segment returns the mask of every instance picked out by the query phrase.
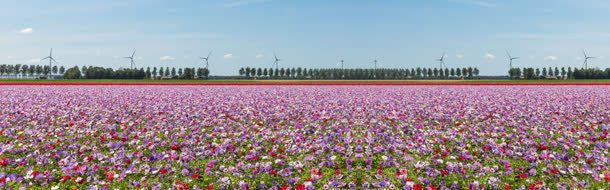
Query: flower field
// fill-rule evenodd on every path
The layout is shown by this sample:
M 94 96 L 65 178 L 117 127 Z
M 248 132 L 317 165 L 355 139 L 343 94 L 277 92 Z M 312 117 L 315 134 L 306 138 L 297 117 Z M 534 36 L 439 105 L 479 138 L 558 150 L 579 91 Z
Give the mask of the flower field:
M 610 187 L 610 117 L 610 86 L 604 86 L 286 86 L 26 86 L 0 86 L 0 188 L 67 189 L 287 189 L 508 189 L 597 189 Z

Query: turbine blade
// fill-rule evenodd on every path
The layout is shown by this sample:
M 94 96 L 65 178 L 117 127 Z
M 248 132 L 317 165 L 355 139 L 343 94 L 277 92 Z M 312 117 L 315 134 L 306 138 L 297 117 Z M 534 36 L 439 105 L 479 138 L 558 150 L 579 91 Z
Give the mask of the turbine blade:
M 133 52 L 131 57 L 135 57 L 134 56 L 136 52 L 135 48 L 134 51 L 135 52 Z
M 584 50 L 582 51 L 585 58 L 587 58 L 588 57 L 585 51 Z
M 58 62 L 53 58 L 51 57 L 50 59 L 54 62 Z
M 207 57 L 206 56 L 206 60 L 209 59 L 209 58 L 211 55 L 213 51 L 210 51 Z
M 52 49 L 51 47 L 50 52 L 50 56 L 52 56 L 53 47 Z
M 49 57 L 44 57 L 46 58 L 42 58 L 41 61 L 44 60 L 51 58 Z

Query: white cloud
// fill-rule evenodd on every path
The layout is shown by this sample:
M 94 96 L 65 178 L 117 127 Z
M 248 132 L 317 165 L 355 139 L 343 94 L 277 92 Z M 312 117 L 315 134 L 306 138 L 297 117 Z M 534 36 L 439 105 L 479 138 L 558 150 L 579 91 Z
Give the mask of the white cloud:
M 535 56 L 531 55 L 528 57 L 532 60 L 536 59 L 535 58 Z
M 189 59 L 191 57 L 189 56 L 183 56 L 184 59 Z
M 600 59 L 604 59 L 606 57 L 602 55 L 602 56 L 597 57 Z
M 226 54 L 222 57 L 225 59 L 230 59 L 234 58 L 233 54 L 229 53 Z
M 9 60 L 14 58 L 14 57 L 9 55 L 8 57 L 7 55 L 7 59 L 9 59 Z
M 257 54 L 255 57 L 255 58 L 260 59 L 266 57 L 262 54 Z
M 484 56 L 485 60 L 486 59 L 492 60 L 496 58 L 496 56 L 490 53 L 486 53 Z
M 548 56 L 544 57 L 544 60 L 547 61 L 554 61 L 558 59 L 558 57 L 554 56 Z
M 465 56 L 462 54 L 456 54 L 456 57 L 459 59 L 461 59 Z
M 31 28 L 25 28 L 21 30 L 18 32 L 21 34 L 30 34 L 34 32 L 35 31 Z
M 114 59 L 118 59 L 120 57 L 115 55 L 113 57 Z
M 25 62 L 29 64 L 35 63 L 39 63 L 42 61 L 39 59 L 37 59 L 33 58 L 35 59 L 30 59 Z
M 137 60 L 143 60 L 144 58 L 140 56 L 139 57 L 138 55 Z
M 582 60 L 582 58 L 578 56 L 577 55 L 576 60 Z
M 175 58 L 170 56 L 164 56 L 160 57 L 160 60 L 163 61 L 171 61 L 175 60 Z

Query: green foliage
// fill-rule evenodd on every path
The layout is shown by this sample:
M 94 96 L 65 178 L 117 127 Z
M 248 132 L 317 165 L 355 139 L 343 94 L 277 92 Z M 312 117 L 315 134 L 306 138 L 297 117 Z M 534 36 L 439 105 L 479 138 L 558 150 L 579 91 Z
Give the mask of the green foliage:
M 76 67 L 69 68 L 63 75 L 63 78 L 66 79 L 81 79 L 81 73 L 78 67 L 74 66 Z

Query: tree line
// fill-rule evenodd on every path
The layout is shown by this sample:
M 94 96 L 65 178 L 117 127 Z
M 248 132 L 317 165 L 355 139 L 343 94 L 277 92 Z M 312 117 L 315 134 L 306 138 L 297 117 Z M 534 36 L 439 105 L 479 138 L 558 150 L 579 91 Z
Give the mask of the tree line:
M 239 69 L 239 75 L 248 78 L 285 79 L 309 79 L 332 80 L 344 79 L 349 80 L 360 80 L 373 79 L 386 80 L 409 79 L 445 79 L 468 78 L 472 78 L 479 75 L 479 69 L 475 67 L 455 68 L 446 68 L 442 69 L 436 68 L 417 68 L 405 69 L 391 68 L 369 69 L 356 68 L 352 69 L 325 68 L 319 69 L 318 68 L 310 69 L 298 67 L 299 68 L 279 68 L 275 69 L 271 68 L 256 68 L 247 67 Z
M 565 67 L 559 68 L 558 67 L 552 68 L 553 67 L 545 68 L 533 68 L 513 68 L 508 71 L 509 75 L 511 79 L 610 79 L 610 68 L 606 68 L 605 70 L 601 70 L 596 68 L 590 68 L 586 69 L 582 68 L 581 69 L 568 67 L 567 70 Z
M 84 66 L 79 70 L 82 74 L 82 78 L 85 79 L 158 79 L 209 79 L 209 70 L 206 68 L 189 68 L 161 67 L 159 68 L 155 67 L 151 67 L 135 69 L 122 69 L 114 70 L 111 68 L 96 67 L 90 66 Z
M 67 79 L 208 79 L 210 71 L 206 68 L 195 68 L 155 67 L 151 67 L 135 69 L 123 69 L 123 68 L 115 70 L 111 68 L 97 67 L 92 66 L 74 67 L 71 68 L 69 73 L 64 66 L 53 66 L 49 69 L 49 65 L 2 64 L 0 67 L 0 78 L 38 78 L 50 76 L 61 76 Z
M 53 66 L 49 69 L 49 65 L 37 65 L 17 64 L 11 65 L 13 64 L 2 64 L 0 67 L 0 77 L 5 78 L 33 78 L 51 75 L 63 75 L 66 69 L 62 66 Z

